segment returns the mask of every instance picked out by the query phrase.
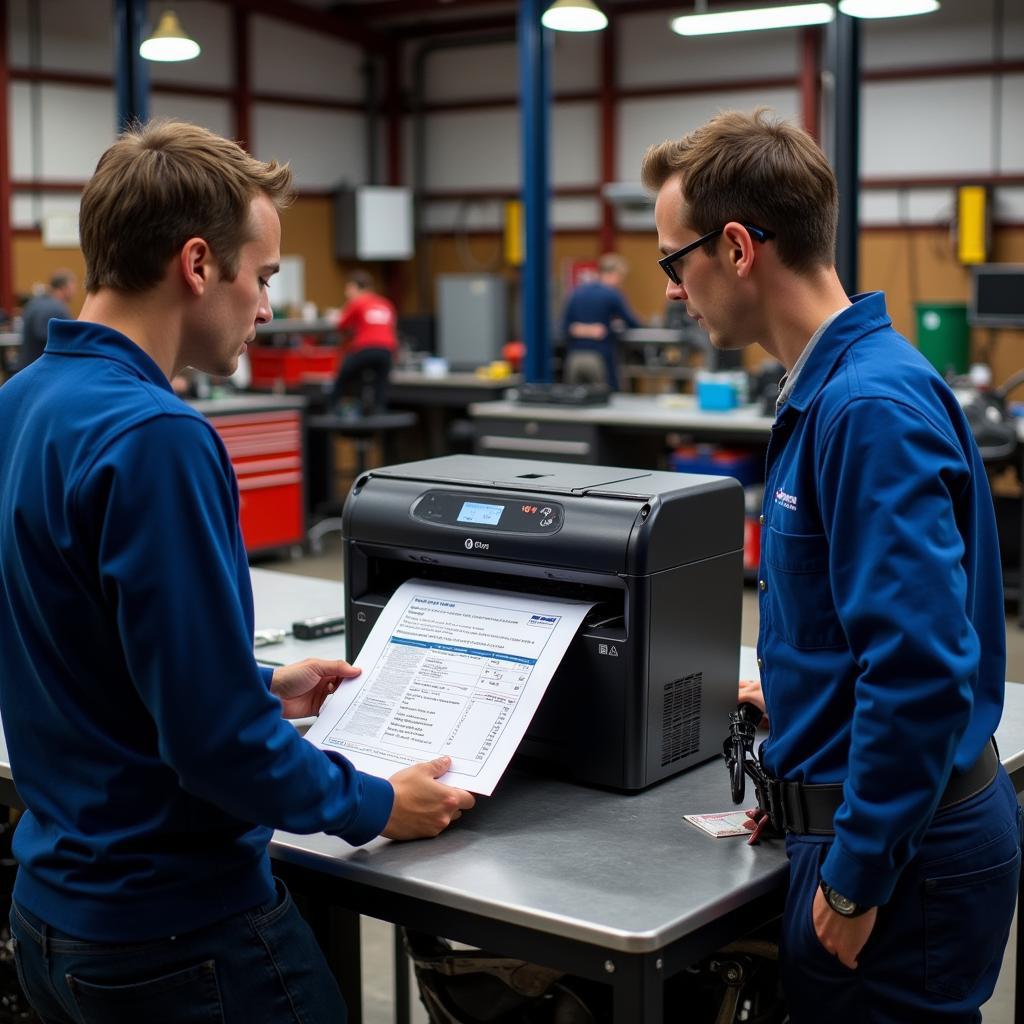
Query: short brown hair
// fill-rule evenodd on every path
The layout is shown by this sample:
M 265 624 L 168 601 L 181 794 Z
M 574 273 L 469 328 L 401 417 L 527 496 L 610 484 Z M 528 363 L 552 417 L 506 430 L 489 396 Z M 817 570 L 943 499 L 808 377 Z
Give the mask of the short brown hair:
M 700 234 L 711 232 L 734 220 L 775 231 L 778 256 L 785 265 L 801 271 L 834 264 L 838 200 L 835 176 L 823 152 L 805 131 L 786 121 L 775 119 L 767 108 L 759 108 L 752 113 L 726 110 L 680 139 L 651 146 L 644 156 L 641 175 L 644 187 L 656 192 L 671 178 L 680 174 L 682 191 L 692 228 Z
M 616 253 L 605 253 L 600 257 L 599 264 L 599 272 L 602 274 L 617 274 L 625 277 L 628 271 L 628 265 L 625 259 L 620 255 Z
M 255 160 L 237 144 L 196 125 L 173 121 L 155 121 L 130 127 L 102 156 L 82 195 L 79 223 L 81 244 L 86 264 L 85 288 L 91 294 L 104 286 L 128 292 L 144 292 L 161 281 L 168 262 L 190 237 L 201 237 L 208 243 L 224 275 L 232 280 L 237 272 L 240 248 L 249 240 L 249 209 L 252 199 L 262 192 L 280 209 L 294 200 L 289 166 Z
M 347 282 L 356 286 L 359 290 L 363 291 L 372 290 L 374 285 L 373 277 L 366 270 L 357 269 L 348 274 Z

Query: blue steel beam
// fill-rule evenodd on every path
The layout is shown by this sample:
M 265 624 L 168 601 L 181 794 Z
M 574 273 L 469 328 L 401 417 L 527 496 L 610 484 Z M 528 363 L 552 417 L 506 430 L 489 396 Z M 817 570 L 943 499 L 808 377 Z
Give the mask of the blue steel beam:
M 117 108 L 115 128 L 119 134 L 134 121 L 144 122 L 148 120 L 148 98 L 149 90 L 148 71 L 145 60 L 139 55 L 139 48 L 143 38 L 143 27 L 146 10 L 146 0 L 113 0 L 114 25 L 115 85 Z
M 541 25 L 541 16 L 548 3 L 543 0 L 521 0 L 517 16 L 522 146 L 522 189 L 525 231 L 525 260 L 522 270 L 523 314 L 523 338 L 526 348 L 524 367 L 526 379 L 532 382 L 551 381 L 551 349 L 549 303 L 550 255 L 549 206 L 549 173 L 550 45 L 549 34 Z
M 860 19 L 838 13 L 828 32 L 828 55 L 834 86 L 832 96 L 832 116 L 833 134 L 832 159 L 839 191 L 839 207 L 836 264 L 839 277 L 848 295 L 858 293 L 859 232 L 861 64 Z

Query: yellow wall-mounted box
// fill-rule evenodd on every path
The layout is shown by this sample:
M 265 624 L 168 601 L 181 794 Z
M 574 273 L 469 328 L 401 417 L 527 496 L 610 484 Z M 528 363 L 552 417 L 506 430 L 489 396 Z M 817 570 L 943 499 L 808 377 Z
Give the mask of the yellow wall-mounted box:
M 987 262 L 989 243 L 989 224 L 988 220 L 989 202 L 988 189 L 984 186 L 960 186 L 957 196 L 957 255 L 960 262 L 968 266 Z
M 504 206 L 504 250 L 506 265 L 513 267 L 522 266 L 525 261 L 525 240 L 524 207 L 521 200 L 507 200 Z

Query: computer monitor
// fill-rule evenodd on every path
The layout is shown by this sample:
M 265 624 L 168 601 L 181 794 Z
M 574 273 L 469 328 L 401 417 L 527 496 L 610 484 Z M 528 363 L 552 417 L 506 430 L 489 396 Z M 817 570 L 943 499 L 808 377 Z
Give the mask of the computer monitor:
M 1016 328 L 1024 327 L 1024 265 L 1002 264 L 983 264 L 973 267 L 971 298 L 968 313 L 969 322 L 975 326 Z
M 413 351 L 435 354 L 435 328 L 433 315 L 427 314 L 398 315 L 396 331 L 401 343 Z

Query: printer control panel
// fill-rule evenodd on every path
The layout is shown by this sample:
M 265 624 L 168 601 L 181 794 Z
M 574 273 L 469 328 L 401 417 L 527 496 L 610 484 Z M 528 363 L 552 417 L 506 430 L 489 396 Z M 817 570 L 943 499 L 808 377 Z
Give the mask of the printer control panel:
M 414 518 L 432 524 L 462 529 L 491 531 L 516 534 L 542 535 L 556 533 L 564 522 L 564 507 L 548 498 L 525 496 L 493 496 L 435 489 L 426 492 L 417 499 L 412 508 Z

